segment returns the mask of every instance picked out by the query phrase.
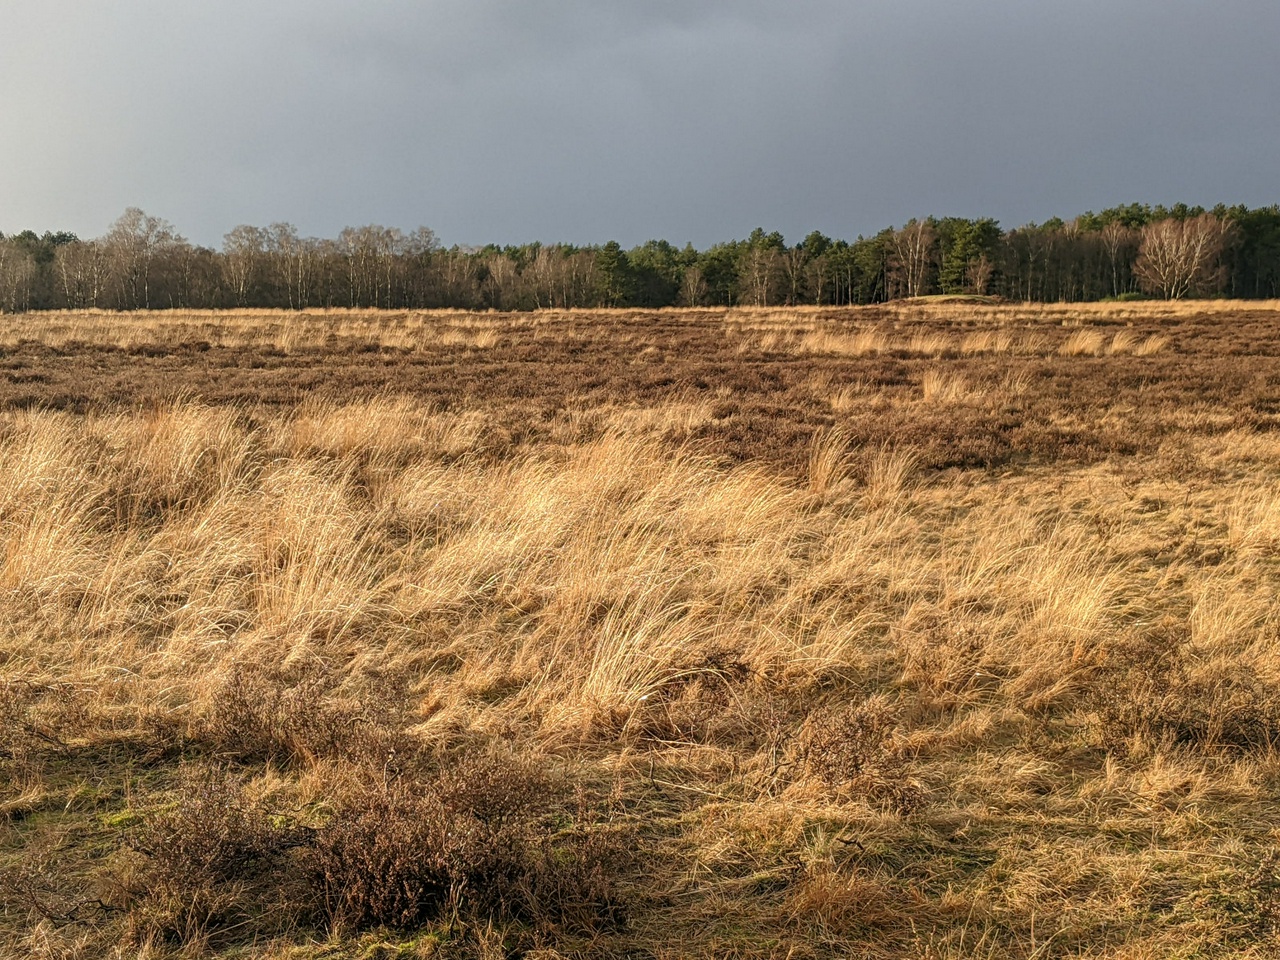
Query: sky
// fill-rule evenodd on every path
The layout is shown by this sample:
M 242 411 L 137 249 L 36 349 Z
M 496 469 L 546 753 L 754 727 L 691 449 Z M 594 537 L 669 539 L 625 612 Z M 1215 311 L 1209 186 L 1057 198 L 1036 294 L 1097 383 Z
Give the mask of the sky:
M 1273 0 L 565 0 L 44 0 L 0 0 L 0 231 L 69 229 L 84 237 L 100 236 L 129 205 L 166 219 L 193 242 L 216 247 L 236 224 L 294 223 L 304 235 L 334 236 L 347 225 L 430 226 L 445 244 L 546 242 L 638 244 L 654 237 L 703 247 L 765 227 L 796 243 L 812 230 L 850 239 L 919 216 L 995 216 L 1005 228 L 1129 202 L 1268 205 L 1280 201 L 1280 4 Z

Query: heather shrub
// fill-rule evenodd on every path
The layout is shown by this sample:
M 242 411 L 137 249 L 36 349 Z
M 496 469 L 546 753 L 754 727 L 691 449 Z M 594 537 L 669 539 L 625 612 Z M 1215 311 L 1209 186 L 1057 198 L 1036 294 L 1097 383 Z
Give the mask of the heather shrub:
M 886 699 L 877 697 L 858 703 L 851 703 L 814 712 L 806 720 L 796 740 L 795 751 L 798 770 L 805 779 L 816 781 L 835 794 L 847 796 L 860 796 L 905 814 L 914 809 L 924 800 L 921 789 L 911 776 L 910 761 L 897 734 L 900 718 Z
M 1107 654 L 1099 682 L 1091 686 L 1096 732 L 1103 747 L 1121 754 L 1131 752 L 1135 746 L 1183 746 L 1206 750 L 1244 751 L 1271 748 L 1280 738 L 1280 703 L 1249 664 L 1236 662 L 1228 671 L 1211 664 L 1194 670 L 1186 627 L 1168 620 L 1118 642 Z
M 21 680 L 0 680 L 0 760 L 19 758 L 40 747 L 58 749 L 66 747 L 65 740 L 85 724 L 88 705 L 75 687 L 68 683 L 52 682 L 38 683 Z
M 618 839 L 578 817 L 569 820 L 548 810 L 548 782 L 532 764 L 510 755 L 469 754 L 443 766 L 435 775 L 383 777 L 371 770 L 349 782 L 330 819 L 316 833 L 310 866 L 320 908 L 332 929 L 359 929 L 380 926 L 408 929 L 461 916 L 472 919 L 519 921 L 541 928 L 593 929 L 623 923 L 626 909 L 615 885 L 615 875 L 629 859 Z
M 289 765 L 307 764 L 326 758 L 381 761 L 394 751 L 408 749 L 407 740 L 398 732 L 398 721 L 404 705 L 393 682 L 374 687 L 360 703 L 333 694 L 334 678 L 322 671 L 312 671 L 295 677 L 260 669 L 237 668 L 231 671 L 213 693 L 207 713 L 195 724 L 194 738 L 224 757 L 246 763 L 274 762 Z
M 190 944 L 205 941 L 216 931 L 254 926 L 303 912 L 299 903 L 289 903 L 300 874 L 293 868 L 291 851 L 305 841 L 305 833 L 284 827 L 246 793 L 243 779 L 216 767 L 184 767 L 173 801 L 126 831 L 122 842 L 131 855 L 122 874 L 120 884 L 134 936 L 139 942 L 162 940 Z

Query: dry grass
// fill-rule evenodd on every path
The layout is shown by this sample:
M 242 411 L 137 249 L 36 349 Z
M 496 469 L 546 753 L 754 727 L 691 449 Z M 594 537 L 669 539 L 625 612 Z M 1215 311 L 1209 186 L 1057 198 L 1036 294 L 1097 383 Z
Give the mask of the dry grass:
M 1111 356 L 1129 354 L 1136 357 L 1149 357 L 1158 353 L 1168 345 L 1169 337 L 1159 334 L 1151 334 L 1144 337 L 1133 331 L 1126 329 L 1109 336 L 1106 330 L 1094 327 L 1082 327 L 1075 330 L 1060 344 L 1058 351 L 1061 356 Z
M 670 393 L 615 392 L 610 403 L 581 398 L 575 383 L 537 432 L 495 436 L 493 396 L 454 399 L 352 386 L 345 395 L 220 404 L 188 396 L 70 410 L 0 411 L 0 948 L 4 956 L 638 956 L 1027 958 L 1275 955 L 1280 903 L 1274 823 L 1280 814 L 1279 448 L 1258 393 L 1180 395 L 1218 369 L 1211 336 L 1107 326 L 1111 312 L 1086 309 L 1077 328 L 1046 307 L 1043 326 L 958 332 L 902 329 L 873 350 L 822 332 L 829 317 L 798 312 L 799 335 L 777 333 L 778 360 L 753 358 L 791 314 L 664 315 L 643 331 L 616 317 L 440 318 L 439 350 L 484 372 L 519 339 L 562 329 L 573 347 L 609 343 L 635 383 L 687 328 L 739 325 L 722 381 L 673 376 Z M 805 418 L 809 433 L 789 458 L 751 429 L 751 404 Z M 234 316 L 225 336 L 279 343 L 278 317 Z M 325 318 L 389 338 L 409 321 L 372 314 Z M 1267 390 L 1269 340 L 1258 333 L 1250 383 Z M 1034 308 L 956 305 L 954 323 Z M 1131 310 L 1174 324 L 1184 307 L 1123 305 Z M 49 318 L 48 342 L 97 318 Z M 948 464 L 939 449 L 1009 450 Z M 1109 439 L 1088 457 L 1071 452 L 1089 430 Z M 111 318 L 95 335 L 125 337 L 132 318 Z M 1137 385 L 1117 396 L 1118 370 Z
M 968 356 L 1035 353 L 1041 350 L 1040 337 L 1028 336 L 1018 339 L 1008 330 L 982 330 L 958 336 L 944 330 L 919 332 L 896 336 L 877 327 L 845 332 L 837 328 L 823 327 L 794 337 L 788 329 L 775 330 L 765 329 L 757 341 L 758 348 L 766 352 L 790 351 L 806 354 L 864 357 L 887 355 L 902 355 L 935 358 L 958 355 Z
M 1076 329 L 1059 347 L 1058 352 L 1064 356 L 1097 356 L 1106 352 L 1108 338 L 1104 331 L 1089 327 Z M 1125 336 L 1127 334 L 1120 334 L 1116 337 Z
M 926 402 L 943 404 L 964 401 L 974 396 L 974 392 L 965 377 L 939 368 L 935 368 L 926 371 L 922 379 L 922 395 Z
M 523 324 L 459 311 L 417 311 L 397 313 L 369 310 L 341 310 L 294 312 L 271 310 L 242 310 L 234 311 L 168 311 L 149 313 L 141 323 L 137 316 L 101 311 L 70 312 L 0 318 L 0 345 L 13 347 L 34 333 L 45 343 L 58 348 L 80 344 L 108 345 L 126 350 L 159 342 L 200 343 L 210 347 L 240 347 L 265 344 L 285 353 L 319 349 L 335 340 L 372 342 L 387 347 L 414 351 L 453 346 L 487 350 L 498 343 L 503 330 L 534 330 L 549 318 L 529 316 Z

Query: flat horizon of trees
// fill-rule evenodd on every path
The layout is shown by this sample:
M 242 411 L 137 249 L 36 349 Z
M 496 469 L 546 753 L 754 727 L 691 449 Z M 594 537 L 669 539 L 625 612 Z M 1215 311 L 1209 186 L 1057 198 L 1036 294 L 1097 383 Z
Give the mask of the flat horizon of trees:
M 755 229 L 747 238 L 713 245 L 705 251 L 656 239 L 628 250 L 613 241 L 595 247 L 554 244 L 443 248 L 431 229 L 403 230 L 374 225 L 346 228 L 335 238 L 302 237 L 291 223 L 237 226 L 225 235 L 220 251 L 189 243 L 169 222 L 130 207 L 100 239 L 83 240 L 68 232 L 0 234 L 0 310 L 81 309 L 380 307 L 394 309 L 445 308 L 515 310 L 592 307 L 853 305 L 937 294 L 983 295 L 1021 301 L 1089 301 L 1116 298 L 1280 298 L 1280 208 L 1129 205 L 1004 231 L 994 219 L 924 218 L 848 242 L 816 231 L 790 246 L 780 233 Z

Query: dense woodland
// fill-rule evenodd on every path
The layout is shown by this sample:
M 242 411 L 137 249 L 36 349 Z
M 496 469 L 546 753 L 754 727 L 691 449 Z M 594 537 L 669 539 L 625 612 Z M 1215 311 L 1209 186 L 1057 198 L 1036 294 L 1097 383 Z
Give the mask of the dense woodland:
M 814 232 L 792 246 L 780 233 L 755 229 L 747 239 L 717 244 L 704 251 L 656 240 L 626 251 L 616 242 L 586 247 L 558 244 L 443 248 L 427 227 L 410 232 L 374 225 L 344 229 L 335 239 L 301 237 L 293 225 L 238 226 L 225 235 L 220 251 L 190 243 L 168 222 L 130 207 L 100 239 L 83 240 L 68 232 L 0 234 L 0 311 L 71 308 L 337 307 L 523 309 L 609 306 L 858 304 L 934 294 L 969 294 L 1035 301 L 1086 301 L 1147 296 L 1173 299 L 1191 297 L 1274 298 L 1280 296 L 1280 208 L 1158 206 L 1134 204 L 1005 231 L 993 219 L 929 218 L 848 242 Z

